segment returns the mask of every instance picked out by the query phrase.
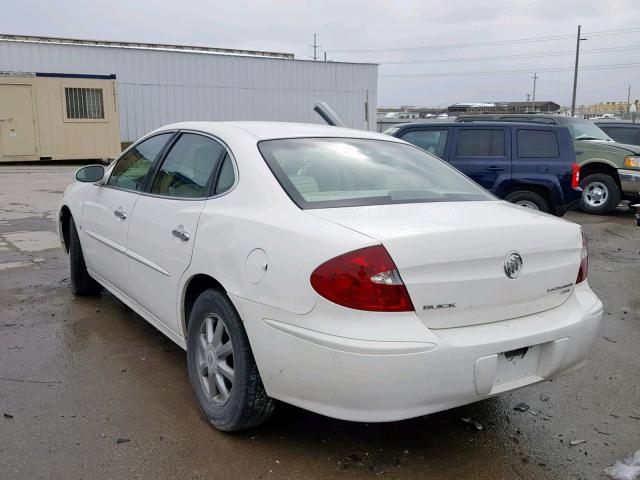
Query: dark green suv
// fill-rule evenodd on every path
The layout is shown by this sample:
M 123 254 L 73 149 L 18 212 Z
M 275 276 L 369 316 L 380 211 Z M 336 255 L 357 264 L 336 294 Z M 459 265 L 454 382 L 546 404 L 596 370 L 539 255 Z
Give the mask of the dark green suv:
M 573 139 L 577 161 L 580 166 L 580 185 L 583 190 L 581 209 L 586 212 L 594 214 L 605 214 L 615 209 L 620 201 L 624 199 L 636 202 L 640 199 L 640 146 L 617 143 L 591 121 L 587 120 L 550 114 L 535 114 L 484 114 L 458 116 L 456 122 L 493 121 L 524 122 L 532 123 L 562 125 L 568 128 Z

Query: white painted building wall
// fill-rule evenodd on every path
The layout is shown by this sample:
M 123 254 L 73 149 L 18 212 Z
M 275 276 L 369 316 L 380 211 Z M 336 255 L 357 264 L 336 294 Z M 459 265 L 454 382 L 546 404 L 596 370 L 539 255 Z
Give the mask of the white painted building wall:
M 0 39 L 0 71 L 16 71 L 99 75 L 116 74 L 121 134 L 122 142 L 131 141 L 160 126 L 177 121 L 198 120 L 261 120 L 324 123 L 312 109 L 317 101 L 324 100 L 334 108 L 350 127 L 376 129 L 377 65 L 311 61 L 130 47 L 126 46 L 93 46 L 43 42 Z M 367 96 L 369 106 L 365 114 Z

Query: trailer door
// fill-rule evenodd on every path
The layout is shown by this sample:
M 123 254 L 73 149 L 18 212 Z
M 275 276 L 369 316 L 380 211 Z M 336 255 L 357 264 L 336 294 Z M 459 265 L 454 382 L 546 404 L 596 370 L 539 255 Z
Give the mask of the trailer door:
M 31 86 L 16 84 L 0 84 L 0 152 L 3 157 L 9 157 L 32 156 L 36 155 L 36 141 Z

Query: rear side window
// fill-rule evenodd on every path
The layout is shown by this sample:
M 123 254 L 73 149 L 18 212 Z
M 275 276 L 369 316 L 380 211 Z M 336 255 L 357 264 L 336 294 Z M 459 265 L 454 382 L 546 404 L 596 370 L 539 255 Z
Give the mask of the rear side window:
M 601 126 L 600 128 L 606 132 L 611 138 L 617 142 L 621 143 L 630 144 L 638 144 L 640 135 L 640 128 L 618 127 L 605 127 Z
M 503 129 L 460 129 L 458 135 L 456 150 L 456 156 L 461 157 L 467 156 L 476 157 L 505 157 L 505 134 Z
M 166 156 L 155 178 L 151 189 L 151 193 L 165 196 L 183 198 L 201 198 L 207 195 L 209 183 L 222 157 L 226 152 L 222 145 L 210 138 L 200 135 L 188 133 L 183 133 Z
M 172 132 L 153 136 L 139 143 L 133 147 L 118 160 L 107 183 L 108 185 L 130 190 L 138 191 L 142 189 L 146 176 L 155 160 L 173 133 Z
M 448 131 L 446 130 L 422 130 L 418 131 L 409 131 L 400 138 L 427 151 L 441 158 L 443 157 L 447 141 Z
M 521 129 L 517 131 L 517 145 L 518 157 L 523 158 L 555 158 L 559 157 L 559 146 L 556 133 L 552 131 Z
M 225 192 L 229 190 L 233 185 L 235 181 L 235 174 L 231 160 L 228 154 L 224 158 L 222 167 L 221 167 L 216 186 L 215 191 L 216 194 L 220 194 Z

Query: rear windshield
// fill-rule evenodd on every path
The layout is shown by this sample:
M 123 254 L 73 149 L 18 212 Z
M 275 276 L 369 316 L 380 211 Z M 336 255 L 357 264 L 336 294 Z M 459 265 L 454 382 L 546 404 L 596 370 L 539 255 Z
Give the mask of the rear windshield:
M 374 205 L 382 205 L 398 203 L 477 201 L 495 200 L 495 198 L 452 167 L 435 157 L 413 146 L 405 144 L 381 140 L 338 138 L 298 138 L 261 141 L 258 146 L 268 165 L 286 192 L 301 209 Z

